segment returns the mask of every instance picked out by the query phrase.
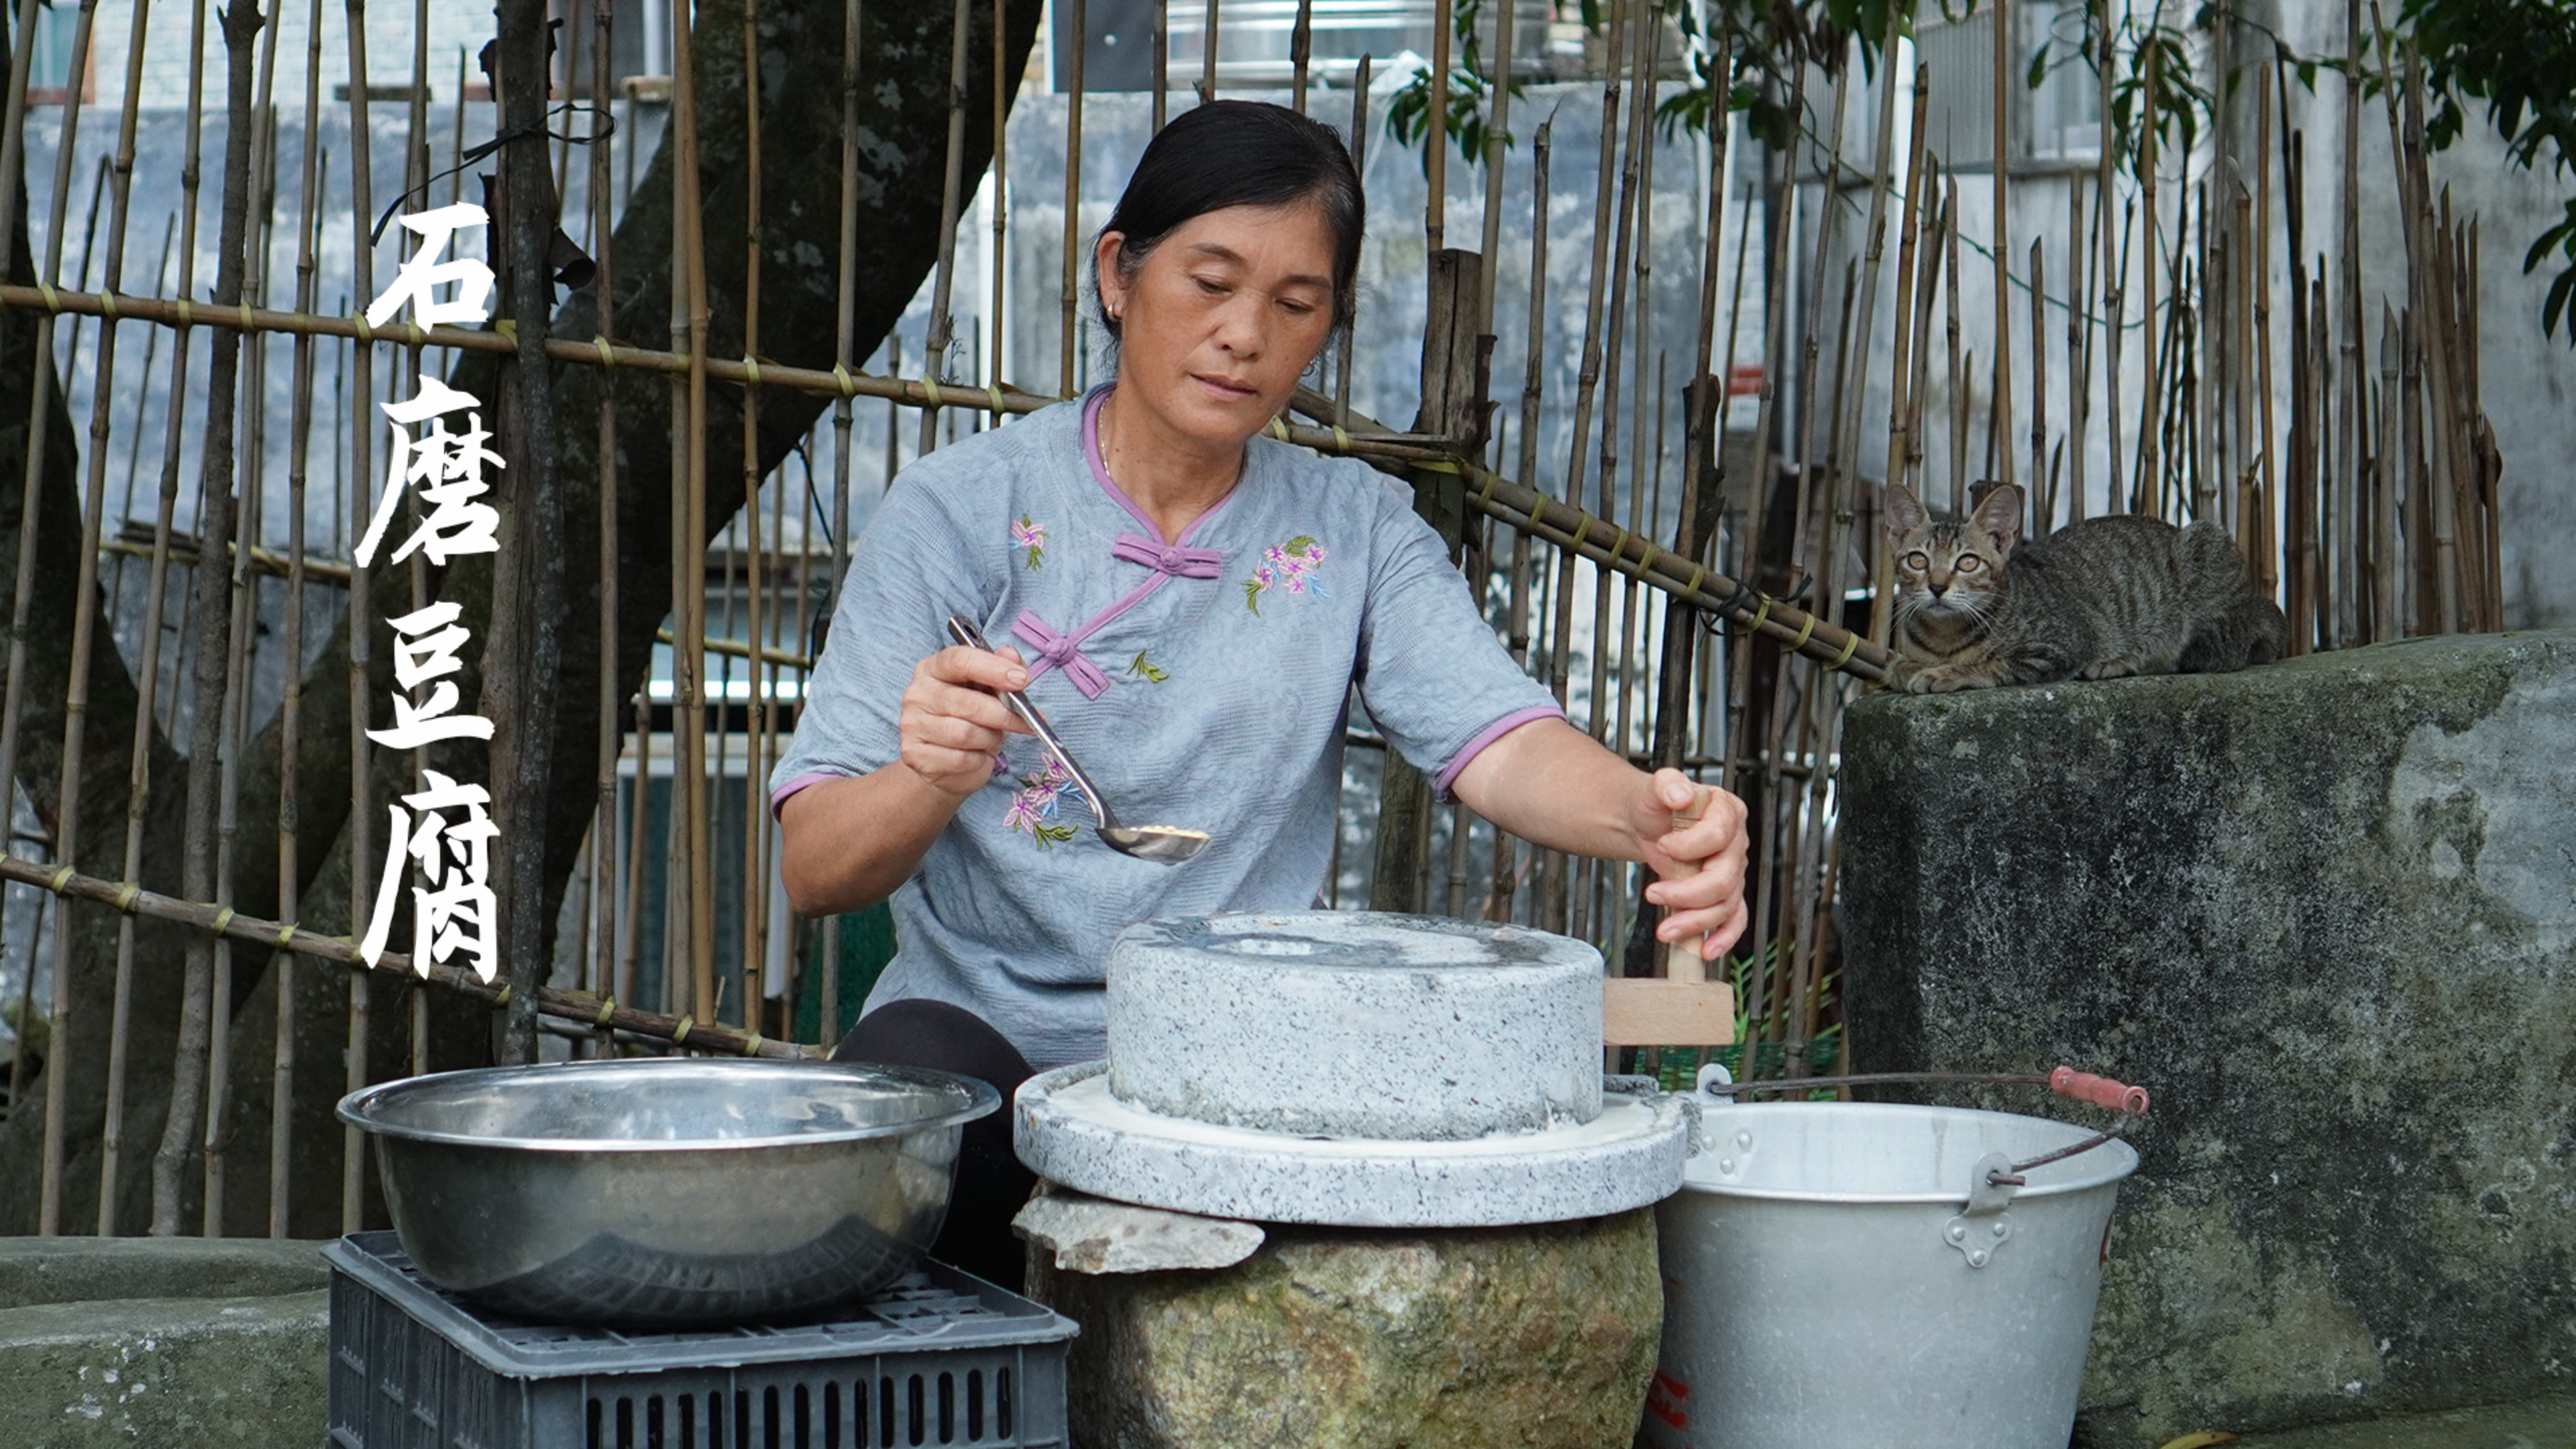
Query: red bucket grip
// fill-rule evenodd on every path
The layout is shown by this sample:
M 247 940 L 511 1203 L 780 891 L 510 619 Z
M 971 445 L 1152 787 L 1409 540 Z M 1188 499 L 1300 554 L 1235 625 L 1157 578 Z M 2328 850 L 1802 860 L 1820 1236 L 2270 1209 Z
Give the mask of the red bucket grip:
M 2133 1116 L 2143 1116 L 2149 1111 L 2150 1095 L 2143 1087 L 2127 1085 L 2106 1077 L 2077 1071 L 2061 1064 L 2050 1073 L 2048 1084 L 2052 1092 L 2107 1109 Z

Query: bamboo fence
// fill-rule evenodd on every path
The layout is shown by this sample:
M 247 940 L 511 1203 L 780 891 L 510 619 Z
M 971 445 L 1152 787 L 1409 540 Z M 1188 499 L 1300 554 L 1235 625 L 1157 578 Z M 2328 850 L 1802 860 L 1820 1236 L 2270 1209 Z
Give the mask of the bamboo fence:
M 1479 280 L 1450 319 L 1491 346 L 1502 269 L 1527 270 L 1526 373 L 1516 409 L 1426 351 L 1423 432 L 1364 416 L 1352 401 L 1351 343 L 1336 348 L 1331 392 L 1303 389 L 1281 438 L 1411 480 L 1514 657 L 1603 744 L 1736 790 L 1752 804 L 1754 922 L 1742 946 L 1739 1075 L 1808 1074 L 1840 1051 L 1833 911 L 1842 710 L 1887 678 L 1888 557 L 1876 499 L 1892 478 L 1961 507 L 1976 482 L 2020 482 L 2035 532 L 2105 511 L 2221 520 L 2292 619 L 2294 651 L 2501 627 L 2499 460 L 2478 400 L 2477 226 L 2436 189 L 2424 145 L 2420 67 L 2348 5 L 2349 62 L 2377 70 L 2394 159 L 2393 187 L 2359 184 L 2364 100 L 2341 99 L 2332 263 L 2304 213 L 2308 149 L 2269 64 L 2245 66 L 2244 112 L 2189 152 L 2038 168 L 1943 156 L 1899 6 L 1869 88 L 1844 56 L 1791 82 L 1808 134 L 1785 153 L 1715 118 L 1699 176 L 1657 175 L 1656 108 L 1682 84 L 1674 12 L 1611 0 L 1591 79 L 1600 126 L 1589 196 L 1550 192 L 1552 117 L 1506 141 L 1517 103 L 1497 90 L 1474 157 L 1449 145 L 1450 0 L 1439 0 L 1424 254 Z M 960 428 L 1001 424 L 1076 391 L 1082 223 L 1121 178 L 1081 167 L 1085 63 L 1058 57 L 1068 94 L 1055 364 L 1009 356 L 997 260 L 984 316 L 952 310 L 976 297 L 957 250 L 977 182 L 964 164 L 969 67 L 990 66 L 997 136 L 1002 10 L 973 54 L 969 0 L 957 0 L 938 255 L 923 366 L 907 373 L 843 308 L 831 366 L 760 359 L 760 249 L 745 276 L 710 276 L 699 231 L 695 45 L 689 25 L 649 39 L 667 85 L 626 86 L 619 130 L 586 147 L 586 215 L 568 218 L 600 268 L 593 333 L 529 339 L 547 358 L 662 378 L 678 538 L 706 538 L 710 399 L 829 399 L 794 468 L 765 466 L 746 426 L 742 510 L 704 551 L 674 544 L 664 672 L 641 685 L 602 660 L 596 804 L 549 977 L 523 966 L 496 984 L 357 960 L 375 862 L 367 629 L 351 630 L 347 919 L 299 926 L 298 884 L 334 842 L 304 838 L 295 812 L 304 674 L 315 619 L 384 614 L 427 596 L 417 567 L 356 564 L 349 543 L 367 528 L 380 403 L 428 359 L 521 351 L 519 328 L 373 327 L 372 148 L 320 149 L 324 8 L 306 0 L 300 155 L 276 154 L 278 27 L 191 18 L 183 201 L 148 277 L 127 271 L 148 6 L 84 5 L 72 71 L 86 74 L 96 27 L 123 19 L 123 75 L 40 104 L 17 46 L 0 151 L 13 182 L 49 107 L 57 119 L 32 278 L 0 285 L 0 308 L 34 318 L 37 354 L 0 752 L 0 779 L 45 751 L 63 779 L 0 858 L 0 931 L 50 943 L 3 1009 L 22 1036 L 69 1039 L 75 911 L 118 914 L 102 1183 L 125 1159 L 135 925 L 174 923 L 193 940 L 171 1129 L 158 1154 L 152 1228 L 177 1232 L 182 1173 L 202 1173 L 202 1232 L 225 1232 L 226 1111 L 237 1078 L 269 1075 L 268 1232 L 286 1235 L 299 1023 L 295 972 L 344 972 L 349 1086 L 430 1059 L 423 985 L 544 1025 L 546 1051 L 811 1055 L 858 1003 L 843 989 L 846 921 L 799 922 L 769 906 L 777 846 L 764 782 L 846 563 L 854 495 Z M 1339 905 L 1446 911 L 1567 932 L 1646 970 L 1641 881 L 1630 866 L 1567 860 L 1433 804 L 1418 774 L 1390 766 L 1357 773 L 1329 891 Z M 22 728 L 45 429 L 87 348 L 76 641 L 60 740 Z M 122 875 L 109 880 L 74 860 L 90 641 L 98 627 L 140 638 Z M 672 348 L 612 336 L 610 237 L 634 188 L 639 111 L 661 105 L 673 167 Z M 147 759 L 187 727 L 218 829 L 193 843 L 182 890 L 145 889 Z M 149 518 L 103 517 L 120 351 L 141 335 L 163 443 Z M 619 6 L 564 0 L 555 101 L 616 109 Z M 234 953 L 274 958 L 277 1047 L 264 1065 L 230 1060 Z M 405 102 L 406 195 L 433 195 L 428 0 L 414 0 Z M 1291 100 L 1372 137 L 1369 59 L 1327 92 L 1312 65 L 1314 11 L 1301 3 Z M 1548 308 L 1582 307 L 1570 447 L 1543 456 Z M 236 823 L 274 812 L 278 920 L 231 906 Z M 1658 271 L 1645 241 L 1657 191 L 1705 198 L 1694 275 Z M 1992 143 L 2013 156 L 2027 51 L 1993 5 Z M 1195 94 L 1163 92 L 1167 7 L 1156 8 L 1153 115 L 1225 93 L 1220 7 L 1208 0 Z M 208 76 L 226 86 L 211 296 L 198 283 Z M 861 186 L 859 0 L 847 0 L 841 88 L 843 198 Z M 2358 266 L 2364 225 L 2402 238 L 2404 281 L 2374 318 Z M 233 766 L 275 710 L 286 770 L 274 799 L 248 798 Z M 597 604 L 603 640 L 620 618 L 614 475 L 602 479 Z M 345 27 L 350 134 L 382 126 L 363 25 Z M 179 527 L 185 443 L 193 429 L 234 457 Z M 46 1109 L 42 1232 L 62 1232 L 62 1093 Z M 75 136 L 86 119 L 120 128 L 114 162 L 76 200 Z M 1499 231 L 1507 172 L 1531 175 L 1530 254 L 1505 257 Z M 353 1133 L 339 1142 L 341 1223 L 366 1217 L 368 1163 Z M 268 230 L 286 222 L 296 258 L 291 305 L 271 306 Z M 708 355 L 711 297 L 739 303 L 747 356 Z M 375 1012 L 407 1010 L 410 1062 L 370 1061 Z M 266 437 L 272 338 L 288 351 L 293 420 Z M 737 25 L 756 48 L 761 0 L 709 0 L 698 33 Z M 1481 198 L 1481 251 L 1446 253 L 1450 202 Z M 1549 295 L 1549 245 L 1588 251 L 1580 296 Z M 1990 331 L 1962 343 L 1963 279 L 1990 275 Z M 1498 71 L 1530 0 L 1486 0 Z M 1696 312 L 1695 349 L 1650 349 L 1648 319 Z M 454 102 L 450 159 L 495 126 L 483 103 Z M 1961 217 L 1959 172 L 1991 172 L 1992 222 Z M 559 425 L 619 457 L 615 406 Z M 844 204 L 836 276 L 846 296 L 866 245 Z M 997 162 L 987 221 L 1007 253 L 1014 191 Z M 860 407 L 884 405 L 885 457 L 858 456 Z M 319 258 L 345 257 L 351 294 L 327 311 Z M 105 1235 L 143 1227 L 110 1190 L 91 1226 Z M 16 1055 L 7 1100 L 31 1109 L 31 1050 Z M 282 487 L 284 536 L 266 537 L 261 490 Z M 2114 58 L 2134 29 L 2094 26 L 2092 45 Z M 323 210 L 333 167 L 348 176 L 351 208 Z M 1696 1054 L 1648 1053 L 1647 1067 L 1681 1072 Z M 1932 372 L 1931 318 L 1943 316 L 1945 366 Z M 1681 437 L 1679 477 L 1666 478 L 1664 437 Z

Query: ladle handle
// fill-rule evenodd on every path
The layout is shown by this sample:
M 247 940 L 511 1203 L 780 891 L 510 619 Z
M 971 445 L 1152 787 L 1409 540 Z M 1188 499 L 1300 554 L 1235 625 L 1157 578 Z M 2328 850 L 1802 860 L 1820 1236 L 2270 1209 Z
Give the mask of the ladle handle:
M 1099 790 L 1057 737 L 1044 717 L 1022 691 L 1003 689 L 996 692 L 1008 708 L 1032 730 L 1080 790 L 1083 798 L 1101 827 L 1107 829 L 1111 823 Z M 996 652 L 973 622 L 960 615 L 952 614 L 946 619 L 949 633 L 960 645 L 990 653 Z

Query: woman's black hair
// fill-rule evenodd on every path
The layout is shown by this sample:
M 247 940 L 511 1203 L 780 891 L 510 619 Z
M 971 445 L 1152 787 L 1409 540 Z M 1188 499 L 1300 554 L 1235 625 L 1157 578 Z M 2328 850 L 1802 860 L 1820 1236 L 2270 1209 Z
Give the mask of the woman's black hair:
M 1104 230 L 1123 236 L 1114 262 L 1123 278 L 1132 278 L 1150 253 L 1173 231 L 1200 215 L 1234 206 L 1277 207 L 1310 201 L 1321 207 L 1334 241 L 1333 277 L 1336 323 L 1347 324 L 1353 314 L 1356 273 L 1365 219 L 1365 206 L 1359 178 L 1340 134 L 1331 127 L 1276 104 L 1217 99 L 1174 117 L 1148 144 Z M 1103 307 L 1100 319 L 1114 340 L 1121 329 Z

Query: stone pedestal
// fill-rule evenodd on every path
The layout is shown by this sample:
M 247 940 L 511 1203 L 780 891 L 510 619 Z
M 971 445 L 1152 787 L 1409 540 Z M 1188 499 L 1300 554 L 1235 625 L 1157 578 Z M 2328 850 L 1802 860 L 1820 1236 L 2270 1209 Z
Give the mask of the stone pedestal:
M 2152 1446 L 2198 1428 L 2247 1429 L 2510 1400 L 2566 1384 L 2576 1372 L 2576 895 L 2576 632 L 2427 640 L 2327 654 L 2242 672 L 1863 701 L 1846 723 L 1842 902 L 1849 1020 L 1857 1069 L 2039 1070 L 2061 1061 L 2151 1088 L 2155 1112 L 2132 1136 L 2143 1160 L 2114 1220 L 2079 1443 Z M 2051 1111 L 2033 1092 L 1987 1095 L 2002 1110 Z
M 1058 1271 L 1046 1250 L 1031 1252 L 1030 1293 L 1082 1323 L 1068 1372 L 1074 1442 L 1086 1449 L 1623 1449 L 1633 1441 L 1659 1341 L 1662 1302 L 1651 1209 L 1535 1226 L 1430 1232 L 1273 1226 L 1252 1256 L 1225 1270 L 1093 1275 Z

